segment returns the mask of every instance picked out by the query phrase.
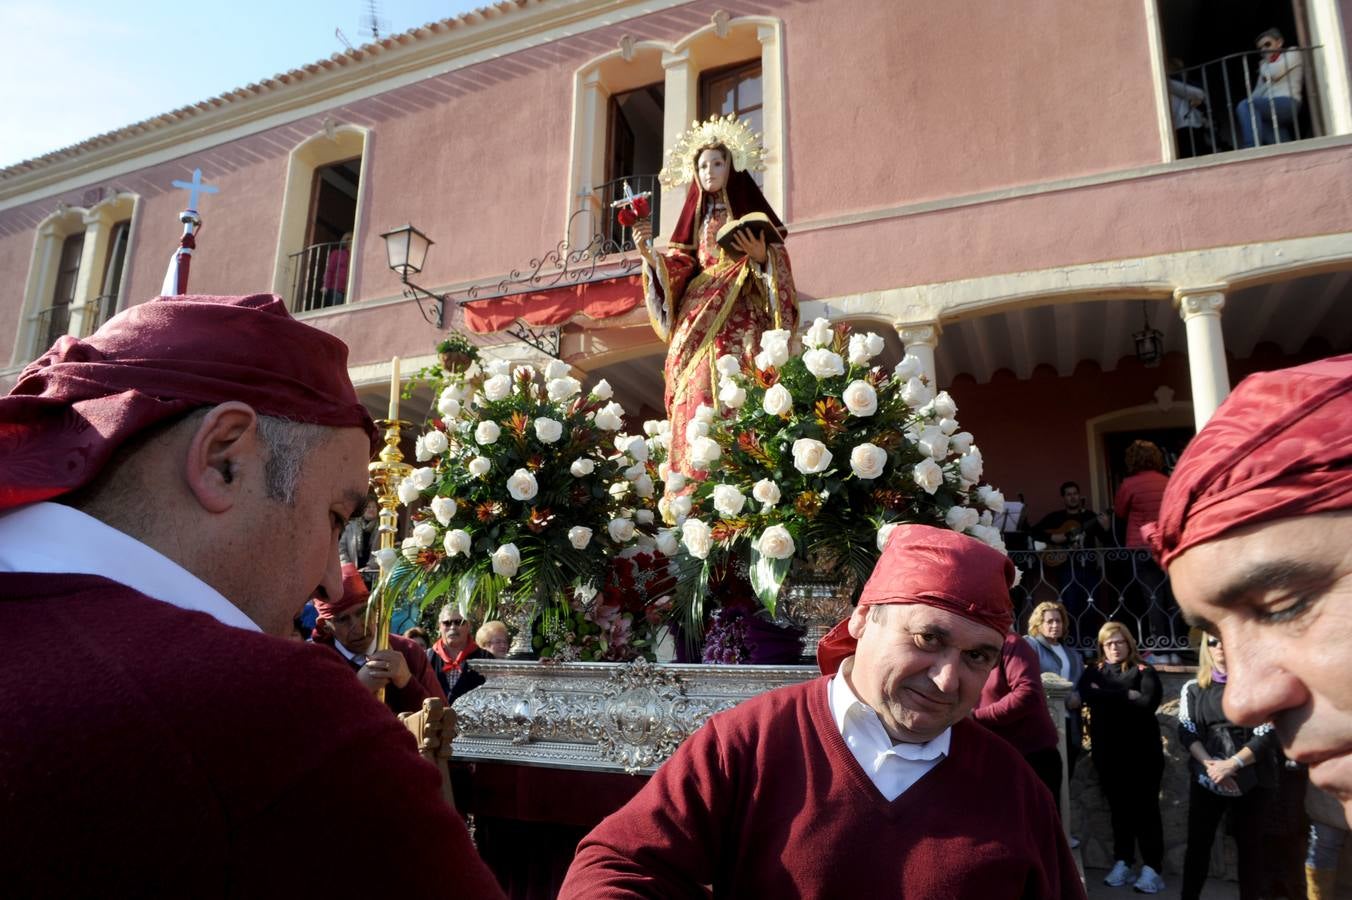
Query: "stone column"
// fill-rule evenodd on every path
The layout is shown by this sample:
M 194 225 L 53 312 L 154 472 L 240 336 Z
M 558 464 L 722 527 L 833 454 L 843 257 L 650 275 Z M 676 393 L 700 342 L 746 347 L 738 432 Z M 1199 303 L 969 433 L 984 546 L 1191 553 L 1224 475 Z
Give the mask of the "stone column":
M 670 148 L 679 136 L 689 128 L 698 115 L 698 84 L 699 72 L 691 60 L 689 47 L 677 53 L 664 53 L 662 60 L 664 74 L 663 148 Z M 657 223 L 661 233 L 668 235 L 673 229 L 685 199 L 685 185 L 661 191 L 661 205 L 663 220 Z
M 938 321 L 929 323 L 917 324 L 897 323 L 895 326 L 897 333 L 903 344 L 905 353 L 915 356 L 923 364 L 925 376 L 937 391 L 937 376 L 934 352 L 942 329 Z
M 92 303 L 99 295 L 103 280 L 111 225 L 105 211 L 86 214 L 83 219 L 85 234 L 81 262 L 71 306 L 68 334 L 75 337 L 84 337 L 86 330 L 86 323 L 94 313 Z
M 1199 432 L 1229 392 L 1230 387 L 1221 322 L 1221 312 L 1225 303 L 1225 285 L 1211 285 L 1197 288 L 1177 288 L 1174 293 L 1174 302 L 1185 324 L 1195 425 Z
M 1070 777 L 1066 749 L 1066 702 L 1075 685 L 1054 673 L 1042 672 L 1041 678 L 1049 712 L 1057 731 L 1058 739 L 1057 747 L 1062 763 L 1062 788 L 1059 794 L 1059 809 L 1062 823 L 1068 837 L 1070 832 L 1069 788 Z

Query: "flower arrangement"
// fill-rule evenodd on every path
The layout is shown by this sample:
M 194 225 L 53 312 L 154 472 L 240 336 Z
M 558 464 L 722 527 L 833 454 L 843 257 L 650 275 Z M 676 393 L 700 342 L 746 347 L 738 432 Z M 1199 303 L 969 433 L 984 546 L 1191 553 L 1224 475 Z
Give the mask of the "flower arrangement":
M 641 461 L 623 452 L 610 452 L 625 415 L 604 379 L 585 394 L 566 363 L 552 361 L 543 371 L 498 360 L 444 373 L 432 383 L 438 391 L 437 415 L 416 442 L 415 455 L 420 464 L 398 487 L 400 501 L 411 508 L 412 533 L 402 544 L 403 560 L 390 575 L 390 589 L 425 606 L 449 594 L 462 609 L 474 610 L 480 619 L 493 617 L 501 604 L 538 601 L 546 627 L 572 612 L 569 599 L 604 582 L 610 559 L 637 537 L 634 510 L 621 505 L 621 498 L 636 489 L 623 474 Z M 638 455 L 644 440 L 619 441 Z
M 659 506 L 671 529 L 657 538 L 681 542 L 681 601 L 689 627 L 699 631 L 711 573 L 739 560 L 746 566 L 754 593 L 771 616 L 793 560 L 830 560 L 852 572 L 859 584 L 866 580 L 891 529 L 902 522 L 945 525 L 1003 549 L 1002 538 L 991 517 L 1003 510 L 1003 495 L 981 482 L 983 460 L 971 434 L 959 429 L 956 404 L 946 392 L 935 393 L 918 360 L 908 355 L 890 372 L 872 362 L 885 348 L 879 334 L 853 332 L 819 317 L 804 333 L 801 353 L 791 353 L 791 334 L 783 329 L 764 332 L 758 352 L 717 359 L 719 415 L 712 407 L 701 408 L 687 430 L 692 465 L 711 474 L 684 494 L 670 485 Z
M 630 549 L 613 559 L 604 585 L 600 591 L 588 586 L 574 590 L 567 612 L 533 638 L 541 659 L 561 662 L 578 661 L 630 661 L 641 657 L 653 662 L 655 657 L 654 649 L 659 633 L 669 614 L 675 583 L 669 568 L 670 560 L 663 554 Z

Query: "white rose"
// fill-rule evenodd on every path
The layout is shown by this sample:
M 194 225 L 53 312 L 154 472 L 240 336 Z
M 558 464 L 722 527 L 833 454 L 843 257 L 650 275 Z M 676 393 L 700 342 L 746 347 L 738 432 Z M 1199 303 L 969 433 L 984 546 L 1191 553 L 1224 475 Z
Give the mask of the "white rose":
M 608 491 L 613 498 L 617 499 L 621 498 L 629 492 L 630 488 L 630 484 L 626 481 L 618 481 L 609 485 Z
M 969 529 L 972 536 L 994 548 L 1003 552 L 1005 550 L 1005 546 L 1001 532 L 995 528 L 978 524 Z
M 571 366 L 563 361 L 555 359 L 548 362 L 545 367 L 544 372 L 545 380 L 550 381 L 564 378 L 569 376 L 571 372 Z
M 786 329 L 772 329 L 761 333 L 761 354 L 758 355 L 757 366 L 762 369 L 781 366 L 789 359 L 789 342 L 792 334 Z M 767 364 L 762 365 L 762 357 Z
M 501 546 L 491 554 L 492 568 L 495 574 L 509 579 L 516 575 L 519 568 L 521 559 L 519 550 L 514 543 L 508 543 Z
M 694 416 L 696 420 L 708 424 L 712 424 L 715 416 L 715 412 L 712 407 L 706 404 L 700 404 L 696 409 Z
M 636 436 L 628 437 L 622 447 L 618 448 L 632 459 L 638 462 L 646 462 L 649 457 L 649 452 L 647 443 L 642 437 Z
M 562 402 L 579 393 L 581 389 L 581 384 L 577 379 L 565 376 L 551 379 L 545 384 L 548 397 L 551 402 Z
M 791 534 L 783 525 L 773 525 L 764 530 L 757 541 L 757 548 L 762 556 L 773 559 L 787 559 L 792 557 L 796 550 L 795 544 Z
M 883 551 L 890 536 L 900 523 L 892 522 L 883 525 L 878 529 L 876 543 L 879 552 Z
M 843 375 L 845 371 L 844 363 L 840 355 L 826 348 L 818 348 L 805 351 L 802 355 L 803 362 L 808 370 L 819 379 Z
M 714 508 L 726 519 L 740 514 L 745 504 L 745 497 L 736 486 L 725 484 L 719 484 L 714 487 L 712 494 Z
M 832 460 L 832 454 L 821 441 L 808 438 L 798 438 L 792 446 L 792 454 L 795 468 L 803 474 L 813 474 L 821 472 L 828 468 Z
M 612 540 L 618 543 L 624 543 L 633 539 L 635 532 L 635 525 L 632 519 L 626 518 L 617 518 L 612 520 L 607 524 L 608 532 Z
M 793 401 L 790 391 L 782 384 L 777 383 L 769 388 L 765 393 L 762 403 L 763 410 L 768 414 L 777 416 L 786 414 L 792 407 Z
M 921 452 L 936 460 L 944 460 L 948 454 L 949 437 L 938 427 L 933 425 L 922 428 L 916 442 Z
M 642 463 L 637 463 L 623 470 L 623 477 L 631 483 L 635 481 L 646 473 L 646 466 Z
M 673 516 L 678 519 L 688 516 L 691 512 L 693 507 L 693 499 L 688 495 L 682 495 L 671 500 L 670 505 Z
M 635 521 L 641 525 L 652 525 L 655 519 L 653 511 L 649 509 L 640 509 L 635 514 Z
M 581 550 L 587 547 L 591 540 L 593 532 L 590 528 L 583 526 L 572 526 L 568 532 L 567 537 L 573 548 Z
M 563 427 L 561 422 L 547 417 L 540 417 L 535 419 L 534 426 L 537 438 L 544 443 L 551 444 L 561 439 Z
M 532 381 L 536 377 L 537 371 L 533 366 L 527 364 L 518 366 L 512 369 L 511 376 L 513 381 Z
M 681 491 L 685 486 L 687 482 L 686 476 L 678 471 L 670 471 L 664 480 L 667 492 L 674 493 Z
M 594 420 L 597 427 L 603 430 L 612 431 L 618 431 L 623 425 L 622 418 L 624 414 L 624 410 L 618 403 L 610 402 L 597 413 Z
M 403 540 L 401 544 L 401 551 L 405 558 L 410 562 L 416 562 L 420 549 L 413 537 L 408 537 Z
M 450 521 L 456 514 L 458 506 L 455 500 L 449 497 L 437 496 L 431 501 L 430 508 L 438 522 L 445 527 Z
M 491 463 L 487 458 L 480 456 L 476 456 L 468 463 L 468 469 L 471 475 L 480 478 L 487 474 L 491 468 Z
M 971 447 L 975 437 L 970 432 L 959 432 L 950 437 L 950 447 L 952 451 L 957 454 L 964 454 Z
M 461 409 L 461 404 L 460 399 L 451 395 L 455 388 L 446 388 L 442 392 L 438 400 L 437 407 L 442 416 L 447 419 L 455 419 L 460 415 Z
M 571 474 L 575 477 L 583 477 L 591 474 L 594 470 L 595 464 L 592 460 L 585 458 L 579 458 L 574 460 L 570 467 Z
M 907 382 L 913 378 L 917 378 L 924 373 L 924 367 L 921 361 L 914 355 L 906 354 L 894 369 L 894 377 L 901 382 Z
M 979 482 L 983 469 L 983 462 L 980 449 L 974 446 L 963 454 L 959 461 L 959 469 L 961 477 L 971 482 Z
M 484 372 L 490 376 L 505 376 L 509 374 L 511 370 L 511 361 L 502 359 L 493 359 L 484 364 Z
M 871 332 L 866 334 L 852 334 L 849 339 L 848 354 L 850 365 L 865 366 L 885 348 L 883 337 Z
M 993 523 L 993 518 L 992 513 L 988 510 L 981 512 L 978 524 L 985 526 L 991 526 Z
M 686 432 L 686 437 L 687 443 L 691 443 L 698 438 L 707 436 L 709 433 L 709 425 L 707 423 L 693 419 L 687 423 Z
M 950 418 L 942 418 L 938 424 L 938 426 L 945 435 L 952 435 L 957 431 L 959 424 L 956 419 Z
M 887 452 L 880 447 L 871 443 L 863 443 L 856 446 L 851 452 L 850 462 L 851 468 L 855 475 L 862 479 L 876 479 L 882 474 L 887 462 Z
M 444 402 L 455 401 L 462 404 L 469 395 L 469 386 L 463 382 L 450 384 L 445 387 L 440 395 L 439 402 Z
M 414 483 L 420 490 L 424 490 L 431 486 L 435 480 L 435 470 L 430 467 L 422 467 L 414 469 L 407 478 Z
M 613 389 L 606 379 L 601 379 L 592 389 L 591 394 L 601 400 L 609 400 L 613 395 Z
M 710 527 L 699 519 L 687 519 L 682 525 L 682 541 L 690 555 L 698 559 L 703 559 L 707 558 L 712 548 L 712 533 Z
M 673 529 L 664 528 L 659 530 L 656 535 L 656 545 L 658 550 L 666 556 L 673 556 L 678 552 L 679 546 L 679 542 Z
M 829 345 L 835 336 L 828 319 L 818 317 L 805 333 L 803 339 L 804 346 L 817 348 Z
M 661 433 L 661 422 L 658 420 L 645 420 L 643 424 L 644 433 L 649 437 L 654 437 Z
M 423 522 L 415 526 L 411 535 L 416 545 L 419 549 L 425 549 L 431 547 L 436 540 L 437 532 L 436 528 L 429 523 Z
M 952 418 L 956 417 L 957 407 L 956 403 L 946 391 L 940 391 L 935 397 L 933 402 L 935 414 L 941 418 Z
M 871 384 L 863 380 L 855 380 L 848 385 L 842 395 L 842 399 L 849 412 L 858 417 L 865 417 L 873 415 L 878 407 L 876 391 Z
M 512 382 L 509 375 L 494 375 L 483 382 L 482 389 L 484 396 L 490 401 L 498 401 L 507 397 L 511 393 Z
M 447 532 L 443 540 L 443 545 L 449 558 L 461 554 L 468 556 L 471 546 L 471 538 L 467 531 L 460 529 L 452 529 Z
M 724 354 L 716 360 L 716 369 L 722 375 L 729 376 L 738 374 L 741 370 L 740 362 L 737 357 L 730 354 Z
M 977 511 L 968 507 L 954 506 L 947 511 L 945 518 L 946 525 L 954 531 L 962 532 L 979 523 L 980 516 Z
M 930 401 L 933 395 L 932 389 L 925 384 L 919 377 L 911 377 L 902 388 L 901 395 L 904 402 L 913 409 L 918 409 Z
M 719 393 L 719 400 L 726 406 L 733 409 L 740 408 L 746 401 L 746 391 L 734 381 L 725 381 L 722 386 Z
M 508 479 L 506 485 L 510 495 L 514 499 L 520 501 L 527 501 L 533 499 L 538 493 L 538 482 L 534 475 L 524 468 L 518 468 Z
M 718 445 L 711 437 L 700 437 L 690 443 L 689 448 L 690 463 L 697 469 L 706 470 L 721 457 L 721 451 Z
M 484 420 L 477 425 L 474 434 L 476 442 L 482 446 L 487 446 L 496 442 L 499 438 L 501 434 L 501 430 L 497 423 L 491 420 Z
M 993 513 L 998 514 L 1003 513 L 1005 506 L 1005 499 L 1002 493 L 989 485 L 983 485 L 977 489 L 977 499 L 984 507 Z
M 399 500 L 403 505 L 408 506 L 414 503 L 419 499 L 421 492 L 419 488 L 411 480 L 406 478 L 400 482 L 397 491 L 397 495 Z
M 763 505 L 763 512 L 777 504 L 781 498 L 781 491 L 776 483 L 768 479 L 761 479 L 753 485 L 752 495 L 755 500 Z
M 447 437 L 444 432 L 435 429 L 422 436 L 424 449 L 429 453 L 433 455 L 438 455 L 446 451 L 449 443 Z
M 651 498 L 655 492 L 655 486 L 652 477 L 645 473 L 632 481 L 634 490 L 637 496 L 644 499 Z
M 943 472 L 940 466 L 932 459 L 927 458 L 913 467 L 913 477 L 916 484 L 930 494 L 934 494 L 943 483 Z
M 425 462 L 431 460 L 432 454 L 426 448 L 424 435 L 419 435 L 415 441 L 415 460 L 419 462 Z

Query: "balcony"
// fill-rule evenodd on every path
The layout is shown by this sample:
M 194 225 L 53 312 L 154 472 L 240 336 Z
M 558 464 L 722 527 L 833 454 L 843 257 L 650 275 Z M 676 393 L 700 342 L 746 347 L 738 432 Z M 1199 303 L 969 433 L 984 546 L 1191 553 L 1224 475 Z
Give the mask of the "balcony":
M 59 304 L 39 310 L 31 316 L 32 328 L 32 342 L 31 351 L 28 355 L 30 359 L 35 359 L 46 351 L 60 337 L 68 333 L 70 322 L 70 306 L 66 304 Z
M 1324 134 L 1316 66 L 1318 46 L 1284 48 L 1277 54 L 1255 51 L 1236 53 L 1170 73 L 1166 79 L 1179 159 L 1259 146 L 1291 143 Z M 1274 54 L 1280 57 L 1276 63 L 1262 64 Z
M 300 251 L 288 255 L 287 283 L 290 287 L 288 300 L 292 311 L 298 313 L 339 305 L 345 303 L 350 261 L 350 242 L 330 242 L 310 245 Z

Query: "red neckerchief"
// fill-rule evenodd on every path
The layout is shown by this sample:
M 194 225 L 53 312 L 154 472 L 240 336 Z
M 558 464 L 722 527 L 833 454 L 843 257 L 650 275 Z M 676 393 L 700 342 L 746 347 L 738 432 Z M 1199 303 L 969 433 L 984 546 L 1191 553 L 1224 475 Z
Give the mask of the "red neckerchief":
M 438 638 L 433 645 L 433 650 L 443 662 L 442 672 L 447 673 L 459 670 L 467 657 L 478 649 L 473 639 L 468 639 L 466 645 L 456 656 L 452 657 L 442 638 Z

